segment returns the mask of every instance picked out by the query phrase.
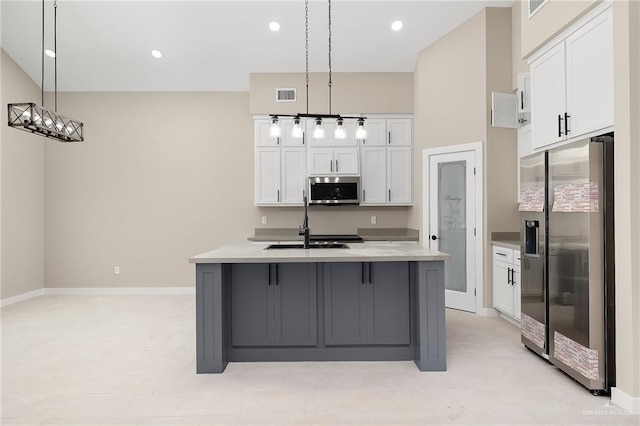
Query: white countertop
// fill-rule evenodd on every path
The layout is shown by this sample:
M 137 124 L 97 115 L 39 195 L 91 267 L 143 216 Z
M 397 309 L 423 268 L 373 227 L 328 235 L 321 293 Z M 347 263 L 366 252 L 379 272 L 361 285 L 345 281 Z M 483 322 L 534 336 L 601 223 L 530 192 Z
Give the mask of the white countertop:
M 270 244 L 262 242 L 245 242 L 226 246 L 194 256 L 189 259 L 189 263 L 261 263 L 284 262 L 288 263 L 305 262 L 370 262 L 393 261 L 434 261 L 449 260 L 451 255 L 417 245 L 395 244 L 391 243 L 383 244 L 377 244 L 347 243 L 350 249 L 279 249 L 263 250 Z

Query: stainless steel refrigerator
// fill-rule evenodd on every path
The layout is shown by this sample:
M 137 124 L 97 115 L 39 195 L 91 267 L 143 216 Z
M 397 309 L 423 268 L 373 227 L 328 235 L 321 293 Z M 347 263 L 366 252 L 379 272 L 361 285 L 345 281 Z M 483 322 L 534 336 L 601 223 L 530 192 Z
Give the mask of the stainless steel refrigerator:
M 522 343 L 533 351 L 547 359 L 594 393 L 607 392 L 615 385 L 614 346 L 615 333 L 614 326 L 613 165 L 613 133 L 580 141 L 521 159 L 522 263 L 521 267 L 522 299 Z

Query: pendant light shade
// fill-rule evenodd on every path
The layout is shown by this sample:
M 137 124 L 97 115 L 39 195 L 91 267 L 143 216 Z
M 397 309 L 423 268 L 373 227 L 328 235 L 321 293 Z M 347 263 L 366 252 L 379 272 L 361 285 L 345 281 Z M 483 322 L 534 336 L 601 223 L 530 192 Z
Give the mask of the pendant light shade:
M 299 139 L 303 137 L 303 130 L 300 122 L 300 118 L 296 117 L 295 119 L 294 117 L 294 122 L 292 130 L 291 135 L 294 138 Z
M 339 117 L 336 121 L 336 128 L 334 134 L 335 139 L 340 140 L 346 139 L 347 135 L 346 130 L 343 124 L 343 119 Z
M 273 116 L 272 121 L 270 128 L 270 137 L 274 138 L 278 138 L 281 137 L 281 130 L 278 122 L 278 118 Z
M 362 119 L 358 119 L 358 126 L 356 132 L 356 139 L 361 140 L 365 140 L 367 137 L 367 131 L 365 127 L 364 126 L 364 119 L 360 118 Z
M 325 131 L 323 127 L 322 120 L 321 118 L 317 118 L 315 122 L 315 126 L 313 134 L 313 138 L 316 139 L 324 139 L 325 137 Z

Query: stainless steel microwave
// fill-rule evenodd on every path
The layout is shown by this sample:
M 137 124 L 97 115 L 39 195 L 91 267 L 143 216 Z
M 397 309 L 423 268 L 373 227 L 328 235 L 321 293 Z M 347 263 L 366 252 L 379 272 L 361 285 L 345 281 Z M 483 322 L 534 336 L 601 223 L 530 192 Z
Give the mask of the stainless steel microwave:
M 330 176 L 326 177 L 308 177 L 308 183 L 309 205 L 355 205 L 359 204 L 360 182 L 360 178 L 352 176 Z

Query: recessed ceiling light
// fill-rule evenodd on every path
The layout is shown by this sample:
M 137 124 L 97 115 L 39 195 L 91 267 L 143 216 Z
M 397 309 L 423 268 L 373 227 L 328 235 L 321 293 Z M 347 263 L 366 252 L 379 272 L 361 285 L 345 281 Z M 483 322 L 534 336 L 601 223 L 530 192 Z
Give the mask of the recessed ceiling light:
M 47 49 L 46 48 L 45 53 L 48 57 L 55 58 L 55 52 L 49 49 Z
M 152 56 L 156 58 L 161 58 L 163 56 L 162 52 L 156 49 L 155 49 L 151 51 Z
M 394 31 L 398 31 L 402 29 L 403 27 L 403 22 L 398 20 L 399 21 L 394 21 L 391 25 L 391 29 Z
M 278 22 L 274 21 L 273 21 L 269 23 L 269 29 L 274 32 L 276 32 L 280 30 L 280 25 Z

